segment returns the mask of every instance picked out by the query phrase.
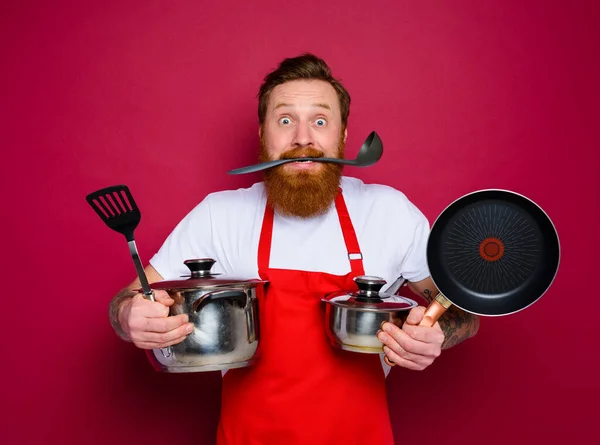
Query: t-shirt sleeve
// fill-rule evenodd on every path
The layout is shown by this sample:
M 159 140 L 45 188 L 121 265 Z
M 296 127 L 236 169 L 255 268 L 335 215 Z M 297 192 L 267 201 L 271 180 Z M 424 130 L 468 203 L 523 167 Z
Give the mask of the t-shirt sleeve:
M 214 257 L 214 252 L 212 240 L 212 225 L 210 200 L 208 196 L 183 218 L 169 235 L 155 255 L 150 259 L 150 263 L 165 280 L 177 279 L 183 275 L 189 275 L 189 269 L 182 263 L 188 259 L 210 257 Z
M 409 233 L 411 241 L 401 264 L 401 273 L 404 278 L 409 281 L 414 282 L 420 281 L 428 277 L 430 274 L 428 267 L 426 254 L 428 238 L 430 229 L 429 223 L 426 217 L 414 206 L 409 204 L 411 216 L 413 220 L 412 229 L 412 233 Z

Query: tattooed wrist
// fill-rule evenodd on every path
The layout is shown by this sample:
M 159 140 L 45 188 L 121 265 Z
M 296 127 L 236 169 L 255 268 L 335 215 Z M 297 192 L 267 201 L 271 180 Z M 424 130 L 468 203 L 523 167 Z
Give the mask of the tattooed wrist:
M 445 339 L 442 345 L 442 349 L 448 349 L 475 335 L 478 330 L 480 321 L 478 316 L 466 312 L 454 306 L 450 306 L 450 308 L 444 312 L 438 321 L 441 328 L 444 333 Z M 412 290 L 423 298 L 428 304 L 435 300 L 439 293 L 432 281 L 431 283 L 426 285 L 429 288 L 419 289 L 413 286 Z
M 445 339 L 442 345 L 442 349 L 448 349 L 475 335 L 478 330 L 480 321 L 478 316 L 473 315 L 454 307 L 452 307 L 445 313 L 439 321 L 441 328 L 445 335 Z
M 119 311 L 122 303 L 136 295 L 137 293 L 131 290 L 127 289 L 122 289 L 118 294 L 113 297 L 109 305 L 109 317 L 110 323 L 117 335 L 122 339 L 126 341 L 131 341 L 131 339 L 127 333 L 123 329 L 120 324 L 119 319 Z

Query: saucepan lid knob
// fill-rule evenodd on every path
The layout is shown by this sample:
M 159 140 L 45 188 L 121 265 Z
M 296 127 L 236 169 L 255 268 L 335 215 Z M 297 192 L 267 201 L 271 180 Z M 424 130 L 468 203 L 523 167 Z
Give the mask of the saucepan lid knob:
M 189 259 L 184 261 L 184 263 L 189 269 L 191 273 L 191 278 L 198 278 L 211 276 L 210 270 L 216 261 L 210 258 L 202 258 L 198 259 Z
M 374 298 L 379 298 L 379 292 L 383 286 L 387 283 L 384 279 L 379 277 L 373 276 L 362 275 L 354 278 L 359 290 L 358 294 L 363 297 Z

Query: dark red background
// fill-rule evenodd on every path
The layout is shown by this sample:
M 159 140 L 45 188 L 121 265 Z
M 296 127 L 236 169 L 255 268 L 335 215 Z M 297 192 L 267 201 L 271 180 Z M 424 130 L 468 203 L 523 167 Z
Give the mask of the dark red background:
M 114 337 L 107 320 L 107 304 L 113 294 L 135 276 L 124 238 L 106 228 L 84 201 L 86 194 L 103 186 L 128 183 L 144 215 L 135 238 L 146 262 L 180 218 L 209 192 L 248 185 L 261 177 L 231 177 L 225 171 L 254 162 L 257 145 L 256 91 L 262 78 L 282 58 L 310 50 L 325 58 L 353 95 L 347 155 L 353 157 L 370 130 L 377 130 L 385 144 L 383 161 L 368 169 L 347 169 L 347 174 L 401 188 L 432 222 L 448 203 L 465 193 L 491 187 L 510 189 L 532 198 L 548 212 L 559 233 L 562 250 L 560 270 L 551 290 L 532 308 L 509 317 L 485 319 L 478 337 L 444 354 L 432 367 L 421 373 L 395 369 L 389 378 L 390 409 L 398 443 L 493 444 L 590 442 L 598 432 L 599 358 L 594 282 L 598 274 L 598 198 L 599 9 L 597 1 L 361 1 L 248 2 L 152 1 L 56 2 L 4 0 L 0 7 L 2 52 L 1 95 L 3 304 L 2 309 L 2 443 L 7 444 L 48 443 L 212 444 L 219 406 L 220 379 L 217 373 L 179 376 L 155 374 L 140 351 Z

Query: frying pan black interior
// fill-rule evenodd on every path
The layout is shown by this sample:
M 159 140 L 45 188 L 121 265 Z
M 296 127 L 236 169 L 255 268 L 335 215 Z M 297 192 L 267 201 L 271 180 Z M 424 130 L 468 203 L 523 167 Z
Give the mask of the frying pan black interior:
M 482 190 L 463 196 L 448 206 L 440 215 L 432 226 L 427 247 L 427 258 L 432 278 L 439 290 L 456 306 L 470 313 L 490 316 L 510 314 L 528 307 L 540 298 L 552 283 L 558 268 L 560 252 L 558 236 L 550 219 L 538 205 L 524 196 L 506 190 Z

